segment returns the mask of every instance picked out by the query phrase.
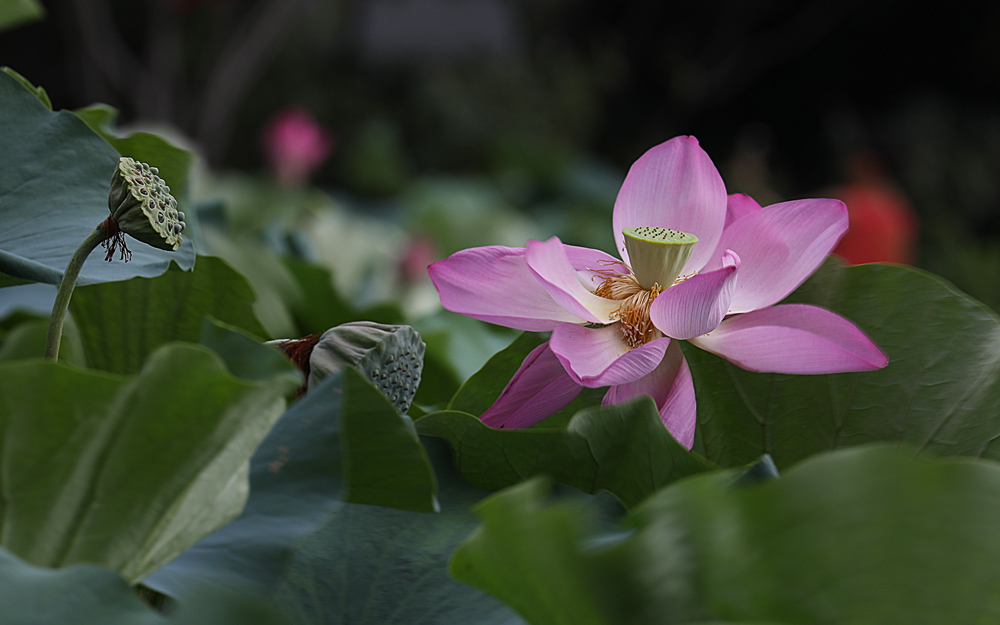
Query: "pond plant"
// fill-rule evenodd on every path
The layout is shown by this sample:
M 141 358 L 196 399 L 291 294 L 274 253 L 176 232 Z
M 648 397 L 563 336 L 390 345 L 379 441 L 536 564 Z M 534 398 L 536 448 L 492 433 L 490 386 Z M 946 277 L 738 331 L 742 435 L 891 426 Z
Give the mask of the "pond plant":
M 614 235 L 622 261 L 597 250 L 564 245 L 556 236 L 544 242 L 530 241 L 525 248 L 487 247 L 462 251 L 428 268 L 447 309 L 517 329 L 553 332 L 546 347 L 559 363 L 545 353 L 533 352 L 483 420 L 492 425 L 528 427 L 562 408 L 574 398 L 573 387 L 610 387 L 602 404 L 614 405 L 644 394 L 654 398 L 667 429 L 688 449 L 693 443 L 696 421 L 695 388 L 677 340 L 686 340 L 750 371 L 799 374 L 833 373 L 882 369 L 887 358 L 852 323 L 823 308 L 801 304 L 776 305 L 798 287 L 825 259 L 848 228 L 847 208 L 838 200 L 797 200 L 761 208 L 750 196 L 738 194 L 727 197 L 721 177 L 694 137 L 678 137 L 649 150 L 631 168 L 614 207 Z M 550 385 L 560 389 L 556 401 L 531 392 Z
M 827 256 L 848 227 L 844 205 L 832 199 L 795 200 L 762 207 L 744 195 L 729 195 L 711 159 L 691 136 L 671 139 L 638 158 L 609 212 L 618 256 L 549 239 L 460 251 L 429 268 L 445 308 L 434 320 L 408 319 L 393 306 L 364 307 L 293 246 L 254 241 L 289 289 L 275 291 L 302 340 L 271 337 L 257 315 L 261 303 L 247 276 L 208 251 L 239 247 L 216 206 L 196 202 L 187 187 L 192 155 L 151 134 L 119 135 L 107 125 L 106 107 L 54 112 L 44 91 L 9 70 L 0 73 L 0 510 L 0 623 L 89 623 L 184 624 L 459 623 L 493 624 L 928 623 L 1000 622 L 1000 534 L 1000 321 L 994 312 L 927 272 L 895 265 L 843 266 Z M 503 340 L 471 375 L 458 375 L 469 348 Z M 102 243 L 109 262 L 83 262 Z M 522 331 L 504 335 L 490 324 Z

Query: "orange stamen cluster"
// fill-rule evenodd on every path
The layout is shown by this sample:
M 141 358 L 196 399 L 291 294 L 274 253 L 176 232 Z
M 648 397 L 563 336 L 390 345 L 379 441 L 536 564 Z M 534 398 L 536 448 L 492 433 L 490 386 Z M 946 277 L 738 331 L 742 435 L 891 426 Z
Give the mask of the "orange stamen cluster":
M 600 270 L 595 272 L 605 277 L 603 281 L 594 292 L 598 296 L 614 300 L 621 300 L 621 305 L 609 317 L 619 322 L 623 338 L 631 348 L 636 348 L 663 335 L 652 323 L 649 314 L 650 306 L 663 289 L 656 283 L 651 289 L 644 289 L 632 274 L 620 274 L 605 270 Z

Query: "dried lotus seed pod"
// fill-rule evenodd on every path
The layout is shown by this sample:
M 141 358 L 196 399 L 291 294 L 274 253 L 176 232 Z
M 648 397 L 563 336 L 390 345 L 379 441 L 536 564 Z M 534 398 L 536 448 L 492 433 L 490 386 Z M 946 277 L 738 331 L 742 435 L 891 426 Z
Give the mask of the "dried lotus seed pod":
M 426 347 L 420 336 L 412 327 L 405 325 L 390 325 L 361 321 L 342 324 L 329 330 L 322 335 L 309 356 L 308 388 L 312 388 L 324 379 L 347 365 L 354 366 L 382 391 L 403 414 L 407 413 L 420 381 Z
M 177 201 L 170 193 L 169 188 L 159 176 L 156 168 L 127 157 L 121 157 L 112 177 L 109 195 L 109 209 L 120 231 L 154 247 L 175 252 L 180 246 L 185 225 L 182 213 L 176 210 Z

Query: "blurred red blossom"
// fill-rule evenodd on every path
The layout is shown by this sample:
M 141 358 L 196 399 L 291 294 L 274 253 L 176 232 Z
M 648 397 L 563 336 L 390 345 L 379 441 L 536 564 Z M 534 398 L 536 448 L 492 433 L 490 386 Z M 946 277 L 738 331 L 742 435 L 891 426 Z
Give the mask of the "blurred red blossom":
M 263 132 L 263 145 L 266 159 L 277 180 L 282 184 L 292 185 L 304 183 L 309 177 L 332 153 L 334 146 L 334 139 L 331 132 L 319 124 L 309 112 L 299 107 L 292 106 L 281 110 L 270 119 Z
M 847 182 L 829 191 L 829 195 L 844 202 L 848 208 L 849 218 L 849 229 L 833 252 L 850 265 L 877 262 L 908 264 L 914 263 L 918 234 L 918 221 L 912 205 L 880 165 L 877 159 L 870 152 L 858 152 L 850 157 L 847 166 Z

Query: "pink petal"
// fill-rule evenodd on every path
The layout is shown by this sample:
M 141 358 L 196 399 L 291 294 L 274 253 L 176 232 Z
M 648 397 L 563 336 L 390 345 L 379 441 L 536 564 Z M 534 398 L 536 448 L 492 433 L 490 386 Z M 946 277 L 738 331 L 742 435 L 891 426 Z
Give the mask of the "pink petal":
M 496 428 L 517 429 L 529 427 L 562 409 L 578 396 L 583 387 L 573 381 L 551 349 L 546 343 L 534 349 L 525 359 L 496 401 L 480 418 L 486 425 Z
M 650 149 L 633 164 L 623 184 L 614 207 L 613 226 L 617 249 L 624 260 L 628 261 L 622 230 L 628 227 L 653 226 L 673 229 L 696 235 L 699 239 L 683 273 L 699 270 L 707 263 L 715 249 L 725 222 L 727 201 L 724 183 L 713 163 L 694 137 L 680 136 Z
M 739 283 L 734 293 L 730 313 L 746 312 L 769 306 L 783 299 L 816 270 L 846 231 L 848 226 L 847 209 L 841 201 L 827 199 L 806 199 L 774 204 L 750 213 L 735 221 L 724 231 L 717 247 L 716 254 L 704 269 L 711 270 L 719 268 L 723 250 L 734 250 L 742 260 Z
M 565 247 L 556 236 L 544 242 L 529 241 L 526 248 L 525 258 L 529 268 L 549 294 L 563 309 L 588 322 L 605 324 L 611 321 L 610 315 L 620 306 L 620 302 L 595 295 L 584 284 L 584 278 L 575 270 L 568 257 Z
M 622 403 L 632 398 L 643 394 L 651 396 L 654 400 L 665 425 L 678 442 L 690 450 L 693 444 L 696 422 L 696 410 L 695 393 L 691 374 L 678 343 L 674 340 L 668 348 L 664 359 L 652 372 L 634 382 L 613 386 L 609 389 L 602 402 L 604 406 Z
M 727 201 L 727 212 L 724 229 L 729 227 L 731 223 L 744 216 L 761 209 L 761 207 L 751 196 L 744 194 L 738 193 L 729 195 Z
M 800 374 L 818 374 L 875 370 L 887 366 L 887 357 L 860 330 L 849 321 L 830 311 L 810 305 L 789 304 L 771 307 L 731 317 L 722 322 L 718 328 L 709 334 L 691 340 L 692 344 L 718 355 L 749 371 Z
M 492 323 L 522 330 L 537 331 L 551 330 L 561 323 L 584 323 L 583 319 L 563 309 L 552 297 L 527 266 L 524 249 L 498 246 L 465 249 L 428 267 L 429 274 L 440 295 L 442 304 L 446 309 Z
M 653 302 L 650 309 L 650 317 L 654 325 L 667 336 L 677 339 L 689 339 L 714 330 L 726 316 L 737 282 L 737 270 L 740 266 L 740 258 L 731 251 L 726 251 L 724 261 L 724 267 L 715 271 L 698 274 L 663 291 Z
M 551 348 L 572 378 L 580 385 L 592 388 L 632 382 L 651 372 L 661 361 L 669 343 L 669 339 L 663 338 L 652 341 L 632 350 L 624 341 L 618 324 L 595 328 L 564 324 L 554 328 L 550 341 Z

